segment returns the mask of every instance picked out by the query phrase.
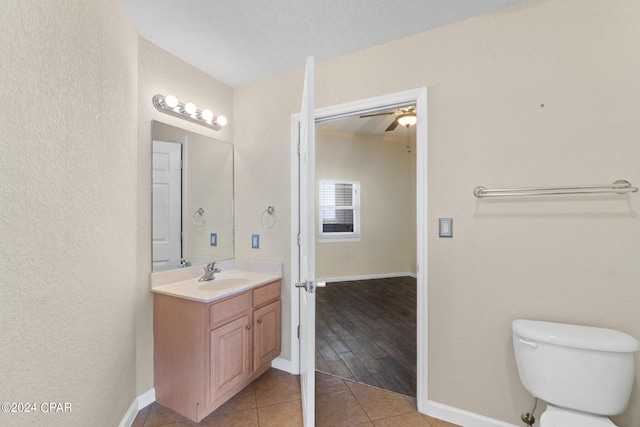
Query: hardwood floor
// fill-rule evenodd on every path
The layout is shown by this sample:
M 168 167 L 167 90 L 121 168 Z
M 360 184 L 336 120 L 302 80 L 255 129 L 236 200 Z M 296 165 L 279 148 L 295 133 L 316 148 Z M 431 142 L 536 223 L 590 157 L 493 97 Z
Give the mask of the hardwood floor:
M 409 277 L 329 283 L 327 288 L 317 288 L 316 337 L 316 370 L 365 384 L 381 388 L 412 397 L 416 395 L 416 279 Z

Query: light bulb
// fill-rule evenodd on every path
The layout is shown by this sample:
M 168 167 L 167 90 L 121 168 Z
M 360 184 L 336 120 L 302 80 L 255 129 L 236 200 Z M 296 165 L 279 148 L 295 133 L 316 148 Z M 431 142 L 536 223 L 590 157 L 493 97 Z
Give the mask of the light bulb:
M 171 95 L 169 95 L 165 98 L 165 102 L 168 107 L 173 109 L 174 108 L 178 106 L 178 100 L 175 96 Z
M 404 114 L 399 116 L 397 120 L 399 124 L 407 127 L 407 128 L 411 126 L 416 124 L 417 120 L 417 118 L 414 114 L 408 113 L 409 114 Z
M 186 103 L 184 109 L 187 114 L 192 115 L 197 112 L 197 108 L 195 104 L 188 102 L 190 103 Z
M 201 114 L 202 117 L 205 121 L 210 123 L 213 118 L 213 114 L 211 110 L 206 109 L 202 111 Z
M 216 123 L 221 126 L 225 126 L 227 123 L 228 122 L 226 117 L 222 115 L 218 115 L 216 119 Z

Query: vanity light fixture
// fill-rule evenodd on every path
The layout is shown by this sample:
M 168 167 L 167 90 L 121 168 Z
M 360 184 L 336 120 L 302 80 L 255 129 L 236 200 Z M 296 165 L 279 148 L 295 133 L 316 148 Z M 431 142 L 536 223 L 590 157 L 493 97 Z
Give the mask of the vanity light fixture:
M 417 118 L 415 114 L 416 113 L 408 113 L 400 115 L 397 119 L 397 120 L 399 124 L 408 128 L 413 125 L 417 124 Z
M 227 119 L 224 115 L 215 116 L 211 110 L 206 109 L 202 110 L 198 110 L 195 104 L 189 102 L 185 103 L 180 102 L 175 96 L 171 95 L 166 96 L 158 94 L 154 96 L 152 102 L 158 111 L 188 120 L 213 129 L 217 131 L 227 124 Z

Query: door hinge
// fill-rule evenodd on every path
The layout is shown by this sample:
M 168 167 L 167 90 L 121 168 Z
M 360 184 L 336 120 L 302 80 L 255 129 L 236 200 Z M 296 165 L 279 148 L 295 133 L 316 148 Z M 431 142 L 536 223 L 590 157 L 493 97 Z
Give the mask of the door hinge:
M 297 336 L 299 340 L 300 337 L 300 325 L 298 325 L 297 330 Z
M 300 246 L 300 234 L 298 234 L 297 237 L 297 245 Z

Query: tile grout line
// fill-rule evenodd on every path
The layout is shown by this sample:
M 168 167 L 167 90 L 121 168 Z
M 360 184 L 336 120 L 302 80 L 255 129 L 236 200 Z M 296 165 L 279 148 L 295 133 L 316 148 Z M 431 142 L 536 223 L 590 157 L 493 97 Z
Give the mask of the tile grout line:
M 417 407 L 413 410 L 408 410 L 408 411 L 381 418 L 373 419 L 365 409 L 362 404 L 358 398 L 353 392 L 349 386 L 347 385 L 349 391 L 352 395 L 364 413 L 372 424 L 377 421 L 394 418 L 399 416 L 413 413 L 417 413 L 421 416 L 424 415 L 417 411 Z M 407 398 L 407 396 L 387 390 L 372 386 L 355 382 L 353 382 L 359 386 L 361 386 L 376 389 L 384 393 L 387 393 L 395 395 L 399 397 Z M 425 422 L 430 426 L 432 425 L 425 418 Z M 346 382 L 348 380 L 342 380 Z
M 348 385 L 349 384 L 345 384 L 347 387 L 347 389 L 351 394 L 360 407 L 362 411 L 365 415 L 370 423 L 373 424 L 373 421 L 365 409 L 360 402 L 360 401 Z
M 285 400 L 278 402 L 266 404 L 267 405 L 256 406 L 256 409 L 264 408 L 272 406 L 279 405 L 285 403 L 289 403 L 297 401 L 301 401 L 301 398 L 297 398 L 295 399 Z

